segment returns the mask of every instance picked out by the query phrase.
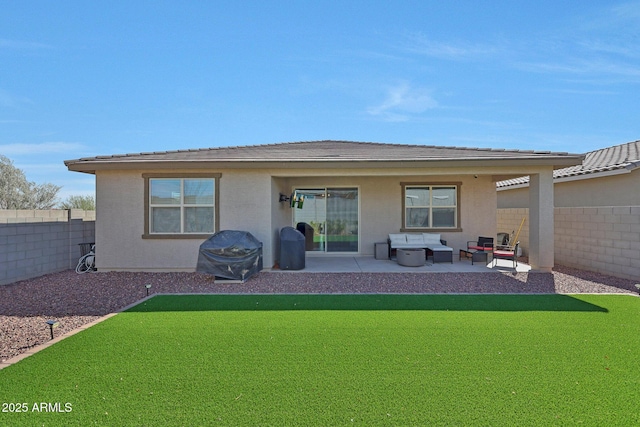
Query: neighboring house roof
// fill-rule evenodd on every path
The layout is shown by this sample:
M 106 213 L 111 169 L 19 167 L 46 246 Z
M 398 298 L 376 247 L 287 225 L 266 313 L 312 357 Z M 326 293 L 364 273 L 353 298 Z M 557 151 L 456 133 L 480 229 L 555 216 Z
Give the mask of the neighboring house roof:
M 169 151 L 99 156 L 65 161 L 65 165 L 71 170 L 92 173 L 99 169 L 140 167 L 143 163 L 146 166 L 159 166 L 163 164 L 175 167 L 177 163 L 233 163 L 237 164 L 256 163 L 292 163 L 311 162 L 325 164 L 329 162 L 426 162 L 463 161 L 482 162 L 511 160 L 553 165 L 557 167 L 576 164 L 581 160 L 581 155 L 555 152 L 453 147 L 422 145 L 394 144 L 326 140 L 322 141 L 296 142 L 272 144 Z
M 570 180 L 587 179 L 630 172 L 630 171 L 640 167 L 640 140 L 623 144 L 592 151 L 585 154 L 582 164 L 555 170 L 553 175 L 556 182 Z M 510 187 L 517 187 L 529 185 L 529 176 L 523 176 L 517 178 L 501 181 L 496 184 L 498 188 L 503 189 Z

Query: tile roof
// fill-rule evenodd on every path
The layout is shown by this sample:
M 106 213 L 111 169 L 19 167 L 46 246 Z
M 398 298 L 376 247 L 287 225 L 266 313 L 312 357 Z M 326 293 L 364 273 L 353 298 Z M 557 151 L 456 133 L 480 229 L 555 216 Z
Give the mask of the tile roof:
M 553 174 L 555 179 L 584 176 L 584 178 L 591 178 L 595 174 L 613 171 L 618 171 L 631 170 L 640 167 L 640 140 L 619 145 L 609 147 L 593 151 L 586 153 L 582 164 L 555 170 Z M 518 178 L 501 181 L 497 183 L 497 187 L 501 188 L 519 185 L 528 184 L 529 180 L 529 176 L 523 176 Z
M 320 141 L 294 142 L 259 145 L 225 147 L 110 155 L 64 161 L 67 166 L 84 163 L 156 162 L 187 162 L 192 161 L 243 162 L 296 161 L 302 162 L 315 161 L 396 161 L 490 159 L 544 159 L 565 158 L 569 159 L 579 155 L 544 151 L 534 151 L 454 147 L 426 145 L 392 144 L 380 143 L 324 140 Z

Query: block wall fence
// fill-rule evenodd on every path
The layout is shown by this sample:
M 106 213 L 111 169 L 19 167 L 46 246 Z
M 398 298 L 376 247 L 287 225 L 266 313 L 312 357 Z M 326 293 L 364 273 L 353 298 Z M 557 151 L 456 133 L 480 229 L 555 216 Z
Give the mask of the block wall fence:
M 51 273 L 70 269 L 74 269 L 81 255 L 80 243 L 95 242 L 95 211 L 73 210 L 0 210 L 0 286 L 18 281 L 36 277 Z
M 555 264 L 596 272 L 618 277 L 640 281 L 640 206 L 618 206 L 614 207 L 570 207 L 554 208 L 555 255 Z M 497 216 L 498 231 L 510 232 L 518 227 L 523 218 L 527 218 L 519 239 L 525 256 L 529 247 L 528 226 L 528 209 L 515 208 L 511 209 L 498 209 Z

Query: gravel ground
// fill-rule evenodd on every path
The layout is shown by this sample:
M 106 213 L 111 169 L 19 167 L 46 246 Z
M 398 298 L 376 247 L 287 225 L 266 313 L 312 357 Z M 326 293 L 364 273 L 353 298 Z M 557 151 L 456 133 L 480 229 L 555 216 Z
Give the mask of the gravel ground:
M 216 284 L 211 276 L 197 273 L 100 273 L 79 275 L 71 270 L 52 274 L 0 287 L 0 361 L 5 361 L 51 339 L 50 331 L 45 322 L 50 319 L 58 320 L 60 325 L 54 332 L 56 336 L 73 330 L 102 316 L 119 310 L 145 297 L 147 284 L 151 284 L 150 293 L 446 293 L 632 293 L 637 294 L 634 281 L 558 266 L 553 273 L 512 274 L 496 273 L 324 273 L 261 272 L 242 284 Z

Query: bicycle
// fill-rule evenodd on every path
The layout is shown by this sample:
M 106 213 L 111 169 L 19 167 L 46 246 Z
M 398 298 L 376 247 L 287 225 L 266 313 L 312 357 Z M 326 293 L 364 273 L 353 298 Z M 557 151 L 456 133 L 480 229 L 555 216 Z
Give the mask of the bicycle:
M 82 274 L 90 271 L 93 272 L 97 271 L 95 264 L 95 245 L 92 245 L 90 251 L 86 254 L 82 256 L 79 260 L 75 270 L 77 274 Z

